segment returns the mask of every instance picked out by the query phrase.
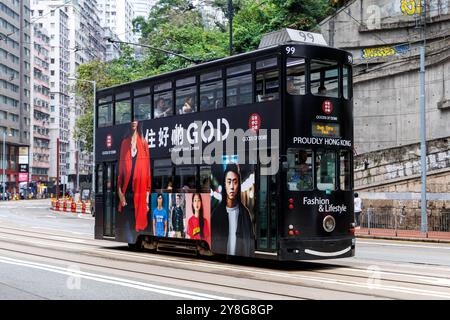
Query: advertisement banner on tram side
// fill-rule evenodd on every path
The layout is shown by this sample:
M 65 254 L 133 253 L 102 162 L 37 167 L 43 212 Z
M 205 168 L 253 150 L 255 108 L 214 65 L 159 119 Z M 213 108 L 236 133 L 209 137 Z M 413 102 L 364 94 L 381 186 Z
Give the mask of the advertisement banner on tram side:
M 135 129 L 132 123 L 117 125 L 111 127 L 97 128 L 96 133 L 96 161 L 111 161 L 119 159 L 120 151 L 123 141 L 131 136 L 136 131 L 148 145 L 151 156 L 156 158 L 169 157 L 175 152 L 177 158 L 190 154 L 206 152 L 215 147 L 222 144 L 223 152 L 217 152 L 224 155 L 228 142 L 234 151 L 241 149 L 273 148 L 278 147 L 280 134 L 281 118 L 279 103 L 271 102 L 239 107 L 233 107 L 212 111 L 141 121 L 137 122 Z

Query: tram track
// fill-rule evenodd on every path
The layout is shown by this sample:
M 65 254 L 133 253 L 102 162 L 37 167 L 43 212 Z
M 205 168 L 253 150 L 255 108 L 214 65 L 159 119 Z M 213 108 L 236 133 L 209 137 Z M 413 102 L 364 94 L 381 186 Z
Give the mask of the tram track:
M 30 232 L 25 230 L 7 227 L 0 227 L 0 235 L 3 233 L 14 235 L 18 235 L 18 233 L 1 231 L 4 229 L 19 231 L 27 234 L 21 234 L 27 237 L 50 241 L 56 241 L 85 246 L 98 248 L 101 241 L 82 237 L 68 236 L 61 236 L 46 232 L 40 232 L 34 231 Z M 362 275 L 350 274 L 336 271 L 339 270 L 346 270 L 352 272 L 356 271 L 361 273 L 368 272 L 367 268 L 361 268 L 353 267 L 349 268 L 336 265 L 337 268 L 331 271 L 328 271 L 330 265 L 326 266 L 326 269 L 322 268 L 322 263 L 319 268 L 311 271 L 312 267 L 308 267 L 308 270 L 302 270 L 302 272 L 323 274 L 353 278 L 367 279 L 369 277 Z M 386 275 L 390 275 L 397 278 L 395 282 L 410 284 L 418 284 L 412 281 L 399 280 L 398 277 L 408 277 L 424 279 L 436 279 L 435 275 L 414 274 L 405 272 L 398 272 L 379 270 L 378 273 Z M 160 262 L 179 263 L 181 258 L 174 259 L 158 253 L 159 257 L 150 259 L 155 262 L 162 261 Z M 189 263 L 199 263 L 203 266 L 211 267 L 213 264 L 207 261 L 202 261 L 201 258 L 196 259 L 188 259 Z M 127 253 L 118 253 L 129 257 L 149 259 L 144 255 L 147 253 L 139 254 L 129 252 Z M 424 285 L 446 288 L 450 287 L 450 278 L 446 277 L 441 277 L 438 279 L 449 280 L 449 285 L 434 285 L 425 282 Z M 117 254 L 117 250 L 101 248 L 101 252 L 107 252 L 113 254 Z M 78 240 L 87 241 L 94 241 L 97 243 L 91 243 L 85 242 L 79 243 Z M 42 236 L 29 235 L 31 232 Z M 302 262 L 306 263 L 318 265 L 314 262 Z M 43 237 L 44 235 L 52 237 L 51 238 Z M 75 239 L 78 241 L 71 241 L 71 239 Z M 291 272 L 287 272 L 287 274 L 292 274 Z M 236 269 L 236 265 L 232 267 Z
M 264 277 L 264 281 L 280 284 L 293 285 L 297 285 L 303 288 L 311 288 L 325 290 L 330 290 L 322 286 L 313 285 L 309 285 L 305 283 L 292 283 L 293 280 L 300 281 L 308 281 L 308 276 L 300 276 L 290 272 L 285 272 L 282 274 L 278 271 L 268 270 L 270 271 L 263 270 L 251 271 L 247 268 L 227 264 L 226 266 L 197 259 L 189 259 L 184 257 L 170 258 L 164 255 L 159 255 L 156 257 L 142 254 L 119 252 L 115 249 L 98 248 L 100 244 L 84 243 L 75 243 L 67 240 L 70 244 L 78 247 L 69 248 L 61 247 L 59 251 L 65 252 L 70 251 L 75 251 L 79 254 L 91 257 L 147 265 L 150 260 L 153 265 L 157 265 L 167 267 L 170 263 L 170 268 L 186 270 L 186 266 L 194 264 L 194 268 L 207 268 L 214 269 L 210 271 L 202 270 L 211 274 L 222 274 L 226 270 L 232 273 L 231 276 L 235 277 L 259 279 L 254 277 L 255 272 Z M 0 227 L 0 234 L 5 233 L 5 229 L 9 230 L 6 234 L 54 242 L 62 242 L 59 238 L 45 238 L 45 236 L 56 236 L 51 233 L 32 231 L 33 235 L 24 230 L 12 228 L 6 228 Z M 76 263 L 97 267 L 113 269 L 117 271 L 127 271 L 124 269 L 113 267 L 109 264 L 90 264 L 85 261 L 81 261 L 78 259 L 61 259 L 51 254 L 41 255 L 21 250 L 14 250 L 3 248 L 1 250 L 8 250 L 12 252 L 26 254 L 41 258 L 56 259 L 67 262 Z M 329 275 L 363 280 L 367 280 L 367 277 L 362 275 L 351 275 L 336 271 L 330 272 L 323 270 L 305 271 L 307 273 L 316 273 L 320 275 Z M 247 290 L 265 294 L 269 294 L 278 296 L 284 299 L 310 299 L 307 296 L 289 295 L 266 291 L 247 289 Z M 404 288 L 404 290 L 418 294 L 422 293 L 441 296 L 443 292 L 434 292 L 427 290 L 414 291 L 414 288 Z M 386 299 L 392 298 L 392 296 L 379 294 L 372 293 L 357 293 L 362 296 Z M 31 244 L 34 242 L 29 239 L 6 239 L 2 238 L 3 242 L 15 242 L 21 244 Z M 398 284 L 418 285 L 414 281 L 394 280 L 383 279 L 384 282 L 389 281 Z M 448 286 L 433 285 L 429 283 L 422 283 L 421 286 L 425 286 L 431 288 L 443 288 L 447 290 Z M 167 275 L 138 271 L 148 276 L 168 278 Z M 317 282 L 325 282 L 330 279 L 324 279 L 318 278 L 313 275 L 309 280 L 313 279 Z M 169 277 L 171 280 L 190 281 L 185 277 Z M 355 293 L 351 290 L 345 290 L 341 289 L 334 289 L 332 291 L 346 293 Z M 394 276 L 411 276 L 411 274 L 396 272 Z M 68 238 L 80 240 L 88 240 L 90 239 L 79 237 L 69 236 Z M 354 280 L 353 283 L 346 282 L 347 285 L 361 286 L 362 283 L 356 283 Z M 222 286 L 218 284 L 211 282 L 205 282 L 204 285 Z M 232 289 L 244 290 L 245 289 L 233 286 L 223 286 Z M 39 247 L 48 249 L 41 243 Z M 83 249 L 78 246 L 88 246 Z M 18 230 L 21 234 L 14 233 Z M 346 268 L 352 270 L 356 268 Z

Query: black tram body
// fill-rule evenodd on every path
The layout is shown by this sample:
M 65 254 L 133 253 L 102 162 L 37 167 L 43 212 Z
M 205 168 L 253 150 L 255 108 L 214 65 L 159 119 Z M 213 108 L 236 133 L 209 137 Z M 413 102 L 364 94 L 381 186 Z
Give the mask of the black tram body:
M 248 129 L 267 130 L 266 143 L 277 151 L 278 170 L 274 175 L 263 174 L 265 166 L 259 160 L 239 167 L 248 168 L 246 177 L 239 189 L 252 218 L 254 238 L 252 257 L 280 260 L 306 260 L 350 257 L 354 255 L 353 168 L 353 110 L 351 68 L 352 58 L 349 53 L 330 47 L 306 44 L 289 43 L 222 59 L 142 80 L 97 91 L 96 151 L 95 238 L 112 240 L 161 250 L 172 248 L 196 250 L 202 254 L 228 254 L 214 251 L 213 239 L 192 239 L 182 232 L 182 237 L 175 237 L 172 229 L 164 232 L 164 236 L 157 235 L 152 223 L 156 194 L 167 194 L 163 201 L 169 201 L 174 208 L 174 194 L 182 194 L 187 204 L 196 190 L 202 193 L 202 206 L 207 194 L 211 196 L 209 207 L 208 224 L 214 215 L 213 206 L 217 199 L 220 188 L 214 190 L 213 181 L 219 184 L 213 173 L 225 167 L 223 163 L 207 165 L 205 161 L 192 165 L 187 164 L 175 165 L 169 161 L 173 150 L 173 130 L 180 125 L 184 129 L 191 128 L 185 135 L 196 136 L 202 141 L 202 126 L 210 128 L 214 139 L 228 129 Z M 148 226 L 143 230 L 133 232 L 131 239 L 124 236 L 125 221 L 123 215 L 117 211 L 119 199 L 118 190 L 121 144 L 132 120 L 138 119 L 149 147 L 151 167 L 151 193 L 149 201 Z M 181 98 L 186 91 L 195 96 L 196 112 L 177 115 Z M 169 100 L 173 115 L 156 119 L 156 98 L 163 95 Z M 202 110 L 200 99 L 203 93 L 216 103 L 210 110 Z M 244 148 L 246 156 L 253 150 L 249 143 L 225 151 L 233 156 Z M 147 119 L 136 112 L 146 98 L 149 102 Z M 188 192 L 180 188 L 186 177 L 195 181 Z M 166 145 L 158 141 L 159 133 L 168 134 Z M 118 120 L 123 110 L 130 112 L 130 119 Z M 162 186 L 170 180 L 176 185 L 170 191 Z M 329 93 L 319 94 L 316 89 L 328 86 Z M 209 188 L 204 189 L 202 182 L 209 175 Z M 272 129 L 278 129 L 278 136 L 271 134 Z M 200 147 L 200 152 L 209 144 L 204 142 Z M 170 88 L 161 85 L 170 82 Z M 167 229 L 171 222 L 167 216 Z M 289 91 L 291 84 L 296 90 Z M 257 150 L 262 148 L 258 141 Z M 186 204 L 185 211 L 190 209 Z

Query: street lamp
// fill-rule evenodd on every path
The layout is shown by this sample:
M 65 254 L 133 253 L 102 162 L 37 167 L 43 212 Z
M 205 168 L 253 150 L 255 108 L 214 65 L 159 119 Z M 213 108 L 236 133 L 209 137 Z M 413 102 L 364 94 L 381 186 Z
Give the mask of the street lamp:
M 2 176 L 2 182 L 3 188 L 2 199 L 4 200 L 5 191 L 6 179 L 6 129 L 4 129 L 3 134 L 3 145 L 2 164 L 3 173 Z M 8 136 L 10 137 L 13 135 L 10 133 L 8 133 Z
M 91 191 L 92 195 L 96 194 L 95 193 L 95 136 L 96 116 L 96 81 L 92 80 L 88 80 L 80 79 L 73 77 L 68 77 L 69 80 L 92 83 L 93 87 L 93 156 L 92 177 L 92 182 Z

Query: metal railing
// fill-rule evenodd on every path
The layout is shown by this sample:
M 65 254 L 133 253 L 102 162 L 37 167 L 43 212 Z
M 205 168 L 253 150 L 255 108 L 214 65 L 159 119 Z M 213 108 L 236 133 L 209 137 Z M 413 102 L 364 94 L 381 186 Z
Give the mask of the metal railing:
M 361 228 L 376 229 L 411 230 L 421 230 L 421 208 L 391 207 L 380 207 L 374 208 L 370 206 L 361 213 L 360 221 L 361 223 Z M 433 209 L 428 209 L 428 230 L 431 231 L 450 232 L 450 209 L 435 208 Z

